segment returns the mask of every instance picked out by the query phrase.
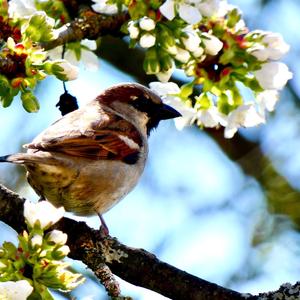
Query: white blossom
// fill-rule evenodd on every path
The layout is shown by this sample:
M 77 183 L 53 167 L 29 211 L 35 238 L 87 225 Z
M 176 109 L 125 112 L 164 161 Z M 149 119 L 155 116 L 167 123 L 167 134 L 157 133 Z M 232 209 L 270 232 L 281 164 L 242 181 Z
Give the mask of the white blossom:
M 183 29 L 184 35 L 181 39 L 185 47 L 185 49 L 191 52 L 195 52 L 200 46 L 201 39 L 200 38 L 196 31 L 188 27 L 184 31 Z
M 157 73 L 158 74 L 155 74 L 159 81 L 162 82 L 168 82 L 173 73 L 175 68 L 173 64 L 173 67 L 166 71 Z
M 35 234 L 31 239 L 31 245 L 34 247 L 38 246 L 39 247 L 41 246 L 43 241 L 43 237 L 41 235 L 37 234 Z
M 169 94 L 179 94 L 181 90 L 180 89 L 176 83 L 172 82 L 163 83 L 159 82 L 151 82 L 149 85 L 151 90 L 153 91 L 161 97 L 163 97 Z
M 93 10 L 96 12 L 109 15 L 117 14 L 118 12 L 118 8 L 116 4 L 110 4 L 109 5 L 108 0 L 94 0 L 92 1 L 96 3 L 92 5 Z M 123 8 L 124 10 L 124 7 Z
M 207 109 L 201 109 L 201 110 L 197 112 L 197 123 L 198 125 L 202 125 L 205 127 L 212 128 L 217 126 L 220 124 L 224 124 L 225 122 L 225 116 L 219 112 L 219 111 L 216 106 L 212 106 Z
M 183 49 L 179 47 L 177 47 L 177 52 L 175 56 L 175 59 L 183 63 L 187 63 L 190 58 L 191 57 L 189 52 L 188 51 Z
M 139 41 L 140 46 L 143 48 L 149 48 L 155 45 L 156 39 L 156 38 L 153 34 L 147 33 L 142 35 Z
M 69 254 L 70 252 L 70 248 L 66 245 L 64 245 L 62 246 L 56 250 L 62 253 L 60 254 L 65 256 Z
M 178 51 L 177 52 L 177 48 L 175 44 L 171 46 L 169 45 L 166 46 L 165 49 L 168 53 L 172 55 L 176 55 Z
M 192 52 L 192 55 L 197 58 L 201 57 L 204 53 L 204 49 L 203 48 L 199 46 L 196 50 Z
M 151 31 L 155 28 L 156 24 L 153 19 L 152 19 L 148 17 L 144 17 L 139 20 L 139 27 L 143 30 L 147 31 Z
M 162 97 L 163 102 L 171 106 L 179 112 L 181 113 L 182 117 L 179 117 L 174 120 L 176 128 L 181 131 L 185 126 L 190 125 L 195 121 L 196 117 L 196 110 L 193 108 L 186 105 L 176 94 L 179 94 L 181 90 L 178 85 L 172 82 L 163 83 L 159 82 L 150 82 L 150 89 L 161 97 Z
M 97 49 L 96 41 L 85 39 L 81 41 L 81 57 L 79 62 L 77 58 L 76 53 L 72 49 L 68 49 L 65 51 L 64 58 L 71 64 L 75 66 L 78 66 L 80 62 L 83 63 L 84 67 L 91 71 L 98 70 L 99 68 L 99 60 L 96 54 L 91 51 L 93 51 Z M 63 47 L 61 46 L 55 48 L 48 51 L 48 53 L 49 57 L 53 60 L 60 60 L 62 56 Z
M 265 110 L 269 111 L 270 112 L 274 111 L 276 103 L 278 102 L 279 98 L 279 92 L 276 90 L 265 90 L 257 95 L 256 99 L 258 104 L 258 109 L 261 115 L 264 116 L 265 116 Z
M 41 201 L 37 203 L 33 203 L 27 200 L 24 204 L 24 216 L 29 226 L 33 227 L 36 222 L 39 221 L 42 229 L 46 228 L 57 222 L 57 221 L 63 217 L 65 211 L 63 207 L 57 208 L 53 206 L 50 202 L 46 201 Z
M 203 42 L 205 47 L 204 50 L 207 54 L 212 55 L 217 55 L 219 51 L 223 48 L 223 43 L 215 36 L 208 33 L 202 33 L 202 42 Z
M 224 134 L 225 138 L 232 138 L 237 131 L 239 127 L 251 127 L 256 126 L 260 124 L 265 123 L 265 118 L 258 113 L 255 108 L 253 103 L 249 104 L 243 104 L 233 111 L 228 114 L 227 119 L 227 123 L 225 128 L 225 132 Z
M 68 81 L 74 80 L 78 77 L 79 69 L 78 67 L 73 65 L 66 60 L 58 60 L 54 63 L 63 69 L 59 72 L 65 79 L 66 80 L 70 80 Z
M 138 37 L 139 33 L 140 32 L 138 27 L 136 23 L 134 21 L 130 21 L 128 24 L 127 30 L 128 28 L 129 35 L 131 39 L 136 39 Z
M 167 0 L 161 5 L 159 9 L 163 16 L 167 18 L 169 20 L 173 20 L 175 16 L 175 1 L 171 0 Z
M 199 22 L 202 18 L 202 17 L 199 11 L 196 7 L 189 4 L 183 3 L 181 4 L 179 4 L 178 13 L 179 11 L 179 16 L 185 21 L 190 24 L 195 24 Z
M 281 90 L 286 84 L 288 80 L 292 78 L 292 74 L 284 63 L 280 62 L 268 62 L 264 64 L 263 64 L 260 70 L 258 70 L 254 72 L 255 76 L 259 83 L 261 87 L 267 90 L 270 89 L 274 89 Z
M 210 17 L 214 15 L 221 16 L 225 15 L 228 10 L 226 6 L 225 7 L 226 1 L 218 0 L 205 0 L 200 2 L 198 6 L 200 11 L 203 16 Z
M 33 290 L 33 288 L 29 283 L 27 280 L 21 280 L 17 281 L 12 281 L 0 282 L 0 299 L 6 300 L 26 300 Z
M 263 61 L 270 59 L 271 60 L 279 60 L 285 54 L 289 51 L 290 47 L 284 40 L 281 34 L 279 33 L 267 32 L 263 32 L 264 35 L 262 39 L 262 44 L 261 44 L 255 48 L 247 50 L 254 56 L 255 56 L 258 60 Z
M 80 61 L 77 60 L 75 52 L 71 50 L 67 50 L 65 54 L 65 58 L 73 65 L 78 66 L 80 62 L 81 62 L 86 69 L 90 71 L 95 71 L 99 70 L 99 59 L 97 55 L 93 52 L 97 49 L 97 45 L 96 41 L 87 39 L 85 39 L 81 41 L 81 54 Z
M 12 0 L 8 2 L 9 5 L 8 10 L 9 16 L 13 18 L 18 18 L 30 16 L 36 12 L 37 10 L 35 6 L 35 1 L 33 0 Z
M 198 8 L 197 7 L 196 3 L 193 3 L 193 1 L 183 0 L 166 0 L 160 7 L 160 11 L 166 18 L 170 20 L 174 19 L 177 11 L 179 15 L 181 19 L 182 19 L 189 24 L 195 24 L 199 22 L 202 18 Z
M 48 240 L 55 243 L 56 244 L 64 245 L 66 243 L 67 239 L 67 234 L 66 234 L 59 230 L 55 230 L 51 231 L 49 235 Z

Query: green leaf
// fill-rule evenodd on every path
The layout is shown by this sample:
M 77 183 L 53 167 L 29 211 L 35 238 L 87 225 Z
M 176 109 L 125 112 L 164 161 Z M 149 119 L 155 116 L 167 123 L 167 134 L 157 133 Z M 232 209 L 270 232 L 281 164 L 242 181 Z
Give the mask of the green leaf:
M 9 81 L 4 75 L 0 75 L 0 96 L 6 96 L 10 94 L 10 89 L 11 89 Z
M 2 16 L 7 17 L 8 15 L 8 5 L 6 0 L 0 0 L 0 16 Z
M 39 109 L 39 103 L 37 99 L 32 93 L 31 91 L 24 91 L 26 92 L 22 92 L 21 95 L 22 104 L 24 108 L 27 112 L 37 112 Z
M 212 100 L 209 96 L 208 93 L 202 93 L 197 97 L 195 97 L 196 101 L 196 103 L 195 108 L 200 109 L 206 109 L 210 108 L 212 104 Z
M 194 82 L 190 82 L 190 83 L 185 84 L 181 86 L 181 90 L 180 94 L 179 94 L 181 98 L 185 99 L 189 97 L 191 94 L 192 96 L 194 86 Z
M 12 102 L 14 97 L 10 94 L 5 96 L 0 96 L 1 102 L 3 107 L 5 108 L 10 106 Z
M 160 72 L 161 69 L 160 64 L 158 60 L 156 49 L 153 47 L 147 50 L 143 64 L 143 67 L 147 75 L 148 74 L 155 74 L 159 72 Z
M 234 106 L 229 104 L 228 97 L 226 94 L 222 93 L 218 98 L 217 106 L 220 112 L 225 114 L 228 115 L 234 108 Z
M 236 8 L 232 10 L 231 10 L 227 17 L 228 18 L 227 21 L 227 26 L 231 28 L 234 27 L 241 18 L 241 14 L 240 14 L 238 9 Z
M 52 40 L 54 37 L 53 27 L 52 20 L 54 23 L 54 20 L 48 17 L 44 11 L 36 11 L 30 18 L 27 23 L 26 23 L 22 26 L 21 30 L 24 35 L 29 37 L 32 41 L 37 42 L 46 42 Z

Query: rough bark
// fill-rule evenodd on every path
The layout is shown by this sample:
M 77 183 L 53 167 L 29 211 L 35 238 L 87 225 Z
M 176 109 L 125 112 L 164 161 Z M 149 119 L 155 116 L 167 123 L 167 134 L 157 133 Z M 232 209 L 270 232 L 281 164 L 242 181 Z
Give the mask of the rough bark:
M 117 239 L 110 237 L 102 238 L 99 231 L 89 228 L 85 222 L 78 222 L 68 218 L 64 218 L 56 224 L 55 228 L 63 231 L 68 234 L 68 245 L 71 250 L 69 257 L 83 262 L 99 277 L 103 280 L 103 276 L 105 276 L 107 285 L 106 288 L 111 295 L 119 294 L 118 286 L 114 280 L 110 275 L 110 271 L 114 274 L 135 285 L 150 289 L 172 299 L 199 300 L 233 300 L 246 299 L 250 300 L 257 299 L 300 299 L 300 283 L 293 285 L 285 284 L 278 291 L 255 296 L 248 294 L 243 294 L 217 285 L 187 273 L 159 260 L 156 256 L 142 249 L 132 248 L 120 243 Z M 23 206 L 25 199 L 20 197 L 15 193 L 0 185 L 0 219 L 18 232 L 20 232 L 26 228 L 23 215 Z

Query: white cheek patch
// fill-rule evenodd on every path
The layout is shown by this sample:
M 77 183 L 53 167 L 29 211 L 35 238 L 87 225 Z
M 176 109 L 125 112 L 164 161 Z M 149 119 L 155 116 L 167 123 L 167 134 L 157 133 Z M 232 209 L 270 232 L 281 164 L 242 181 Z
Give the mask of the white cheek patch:
M 131 139 L 126 136 L 122 135 L 118 135 L 118 136 L 120 139 L 121 140 L 128 146 L 132 149 L 134 149 L 139 150 L 140 148 L 138 144 Z

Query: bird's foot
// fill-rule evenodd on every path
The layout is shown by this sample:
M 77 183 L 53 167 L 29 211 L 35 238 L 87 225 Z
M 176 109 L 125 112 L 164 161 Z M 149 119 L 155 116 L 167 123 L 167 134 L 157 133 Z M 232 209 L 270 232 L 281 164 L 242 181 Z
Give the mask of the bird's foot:
M 100 218 L 101 224 L 100 229 L 99 229 L 101 237 L 104 238 L 108 236 L 109 235 L 109 231 L 108 226 L 107 226 L 103 217 L 101 214 L 98 214 L 99 218 Z

